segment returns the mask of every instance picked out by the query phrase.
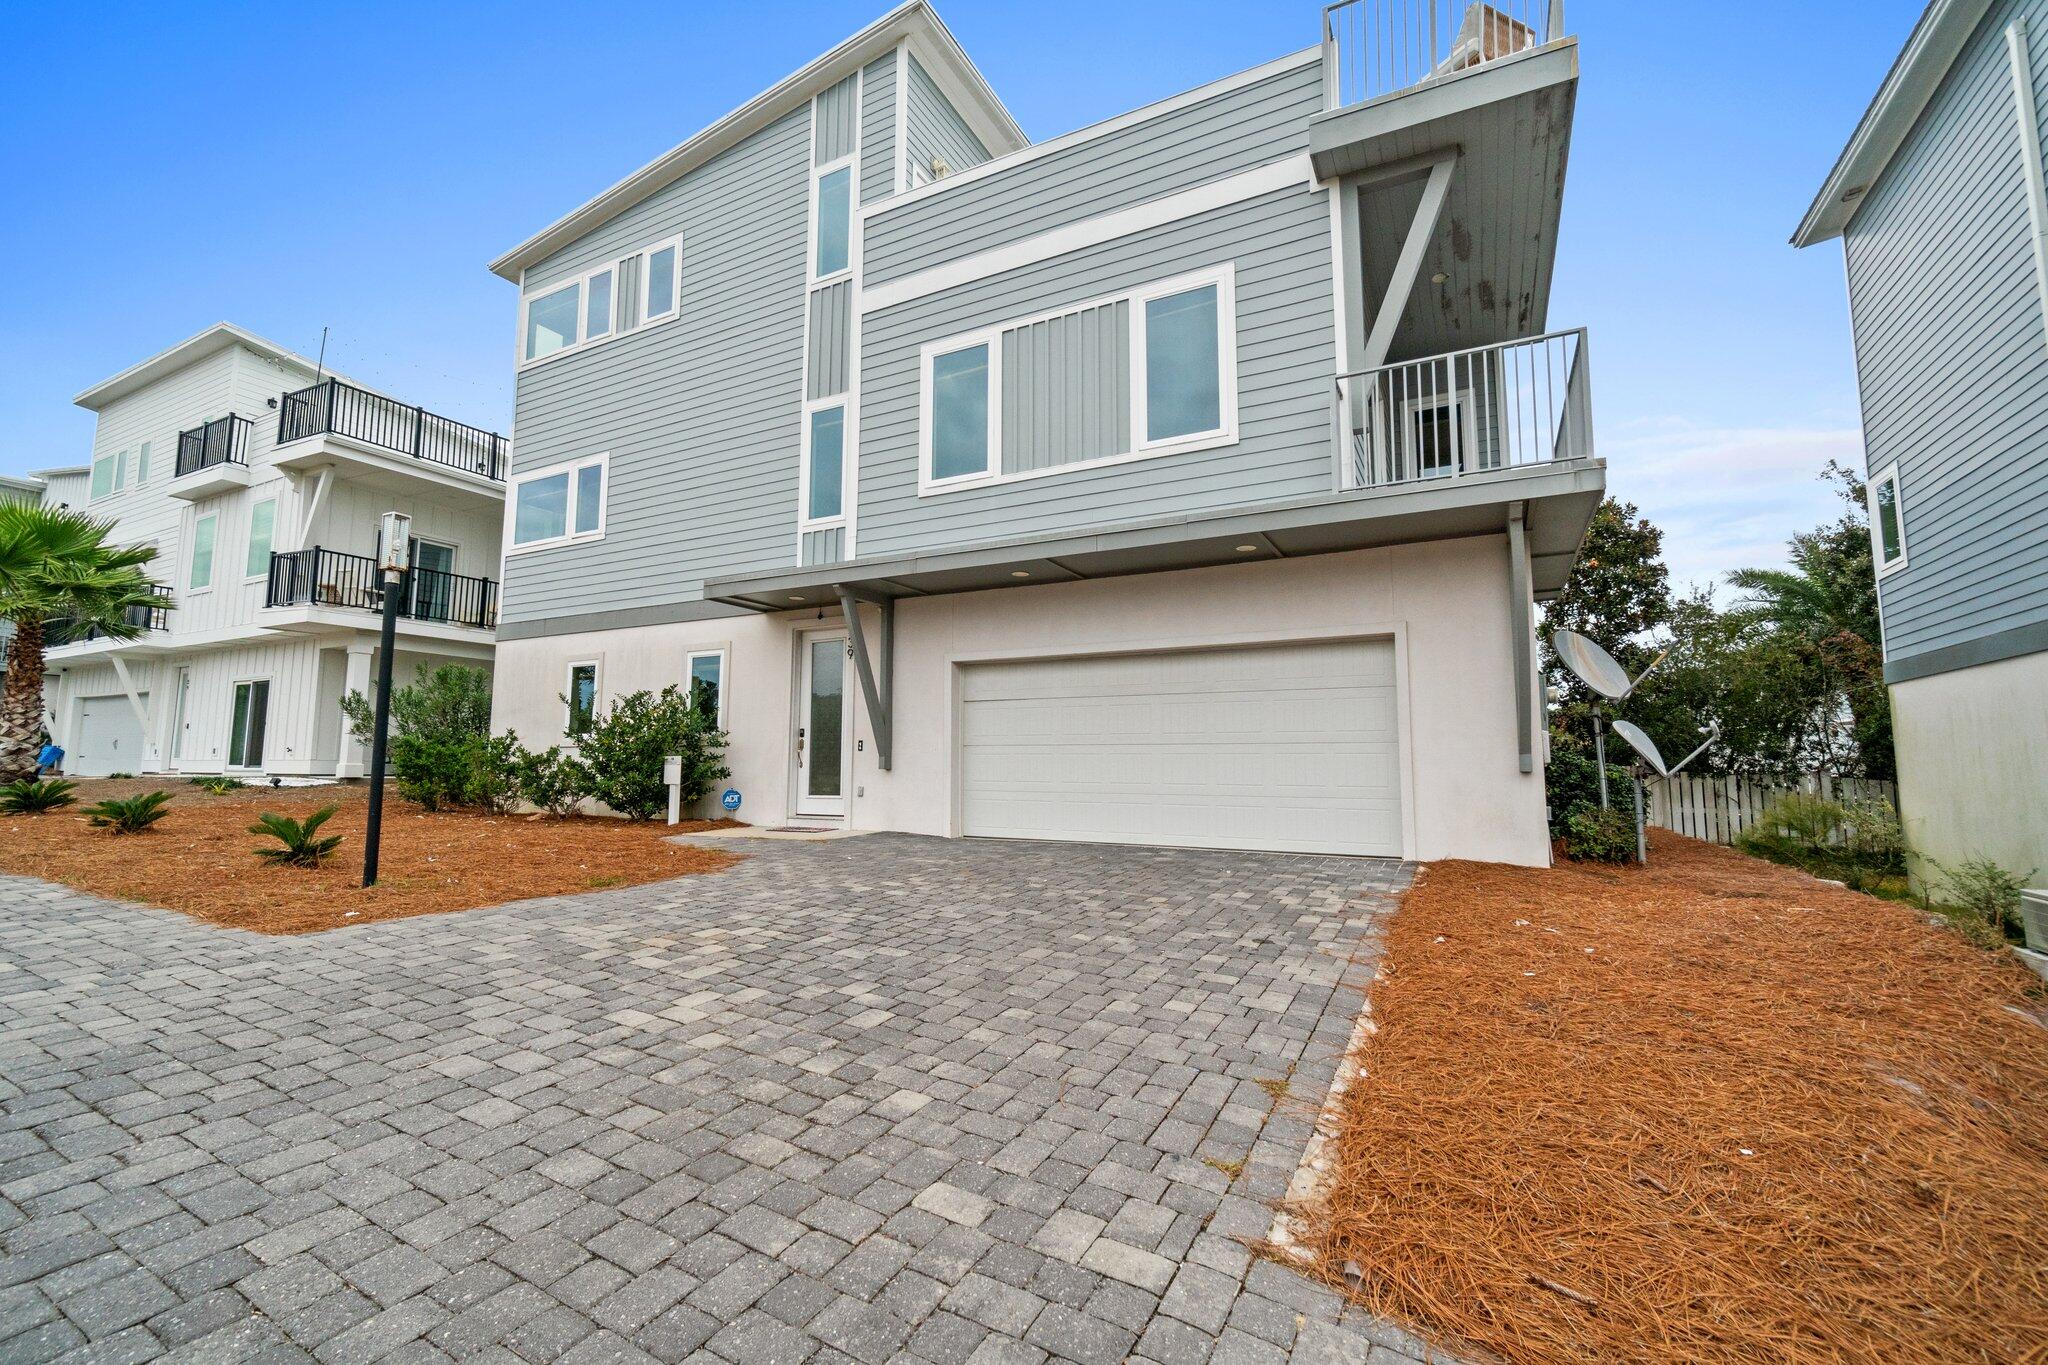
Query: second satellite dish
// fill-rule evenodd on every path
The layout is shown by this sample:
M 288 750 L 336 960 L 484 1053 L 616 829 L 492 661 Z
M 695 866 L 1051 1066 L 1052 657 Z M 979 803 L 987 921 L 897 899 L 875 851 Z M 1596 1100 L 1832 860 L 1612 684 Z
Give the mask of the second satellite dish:
M 1625 699 L 1635 686 L 1619 663 L 1602 646 L 1583 634 L 1568 630 L 1559 630 L 1552 635 L 1552 647 L 1568 668 L 1597 693 L 1611 700 Z
M 1652 768 L 1661 777 L 1668 777 L 1670 774 L 1658 748 L 1645 732 L 1638 726 L 1626 720 L 1612 720 L 1611 726 Z

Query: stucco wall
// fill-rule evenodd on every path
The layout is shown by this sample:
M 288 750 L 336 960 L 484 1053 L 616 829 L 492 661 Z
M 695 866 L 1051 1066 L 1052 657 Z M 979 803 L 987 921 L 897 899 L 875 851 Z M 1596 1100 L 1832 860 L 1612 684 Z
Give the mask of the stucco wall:
M 1540 865 L 1548 860 L 1541 775 L 1519 773 L 1506 550 L 1502 537 L 1486 537 L 1276 562 L 903 601 L 897 608 L 894 771 L 878 770 L 870 725 L 856 702 L 850 825 L 948 836 L 957 829 L 953 763 L 958 665 L 975 660 L 1351 636 L 1395 638 L 1404 736 L 1404 817 L 1409 855 L 1425 859 L 1457 857 Z M 741 817 L 765 824 L 787 819 L 799 631 L 840 624 L 836 611 L 751 616 L 499 643 L 495 724 L 534 745 L 559 740 L 569 662 L 599 660 L 600 707 L 624 692 L 681 682 L 687 651 L 722 647 L 729 651 L 726 700 L 732 780 L 745 796 Z
M 1970 857 L 1988 856 L 2018 875 L 2034 871 L 2033 885 L 2048 885 L 2048 651 L 1896 684 L 1891 687 L 1902 815 L 1910 848 L 1950 866 Z

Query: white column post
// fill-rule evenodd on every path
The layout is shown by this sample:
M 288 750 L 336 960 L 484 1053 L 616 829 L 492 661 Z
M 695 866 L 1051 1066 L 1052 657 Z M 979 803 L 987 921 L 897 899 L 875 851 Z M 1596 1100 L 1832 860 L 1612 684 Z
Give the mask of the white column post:
M 344 697 L 350 692 L 359 692 L 367 698 L 372 695 L 372 665 L 374 646 L 368 643 L 347 645 L 344 687 Z M 351 734 L 348 720 L 344 717 L 336 721 L 341 730 L 336 772 L 338 778 L 361 778 L 367 773 L 367 748 Z

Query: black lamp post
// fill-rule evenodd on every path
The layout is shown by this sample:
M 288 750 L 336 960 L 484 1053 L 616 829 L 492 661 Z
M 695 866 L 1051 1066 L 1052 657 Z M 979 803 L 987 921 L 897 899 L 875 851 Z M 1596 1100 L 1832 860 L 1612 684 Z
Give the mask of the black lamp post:
M 370 887 L 377 881 L 396 621 L 403 584 L 410 565 L 411 541 L 409 515 L 387 511 L 380 520 L 377 562 L 382 580 L 382 608 L 377 693 L 374 711 L 368 817 L 364 848 L 363 887 Z

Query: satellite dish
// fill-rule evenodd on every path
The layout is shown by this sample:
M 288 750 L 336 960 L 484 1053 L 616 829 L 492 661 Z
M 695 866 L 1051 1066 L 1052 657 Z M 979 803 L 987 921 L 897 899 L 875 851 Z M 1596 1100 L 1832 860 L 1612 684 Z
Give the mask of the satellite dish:
M 1559 630 L 1552 635 L 1552 647 L 1568 668 L 1597 693 L 1611 700 L 1621 700 L 1628 696 L 1634 686 L 1624 669 L 1602 646 L 1583 634 L 1568 630 Z
M 1671 775 L 1656 745 L 1640 727 L 1626 720 L 1614 720 L 1610 722 L 1612 729 L 1624 739 L 1652 768 L 1661 777 L 1667 777 Z

